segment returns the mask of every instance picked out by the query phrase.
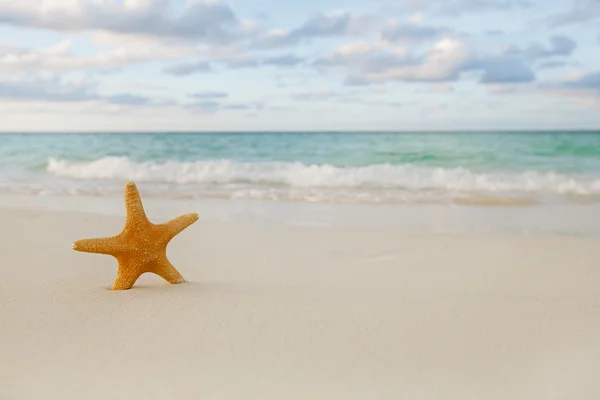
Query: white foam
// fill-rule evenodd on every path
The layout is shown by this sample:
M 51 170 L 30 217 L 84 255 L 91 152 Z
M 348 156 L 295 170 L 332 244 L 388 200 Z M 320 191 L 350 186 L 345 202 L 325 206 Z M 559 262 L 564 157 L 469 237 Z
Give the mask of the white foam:
M 254 187 L 268 186 L 304 189 L 318 188 L 331 189 L 358 189 L 381 190 L 397 189 L 410 192 L 493 193 L 516 192 L 569 195 L 600 195 L 600 176 L 572 176 L 551 172 L 519 172 L 477 173 L 464 168 L 430 168 L 411 165 L 396 165 L 384 164 L 359 167 L 340 167 L 329 165 L 308 165 L 300 163 L 271 162 L 255 163 L 244 163 L 225 160 L 186 162 L 167 162 L 163 163 L 147 162 L 136 163 L 126 157 L 105 157 L 91 162 L 79 163 L 53 158 L 48 161 L 47 172 L 53 175 L 83 180 L 111 180 L 183 184 L 205 184 L 228 185 L 245 184 Z M 250 198 L 276 195 L 264 189 L 244 190 Z

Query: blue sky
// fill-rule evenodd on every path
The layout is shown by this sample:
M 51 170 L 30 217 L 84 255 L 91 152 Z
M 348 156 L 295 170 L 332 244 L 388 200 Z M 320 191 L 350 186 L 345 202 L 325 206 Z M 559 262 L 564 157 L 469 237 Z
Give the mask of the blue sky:
M 295 1 L 269 0 L 0 0 L 0 129 L 7 131 L 256 130 L 377 130 L 536 129 L 600 128 L 600 0 L 313 0 Z

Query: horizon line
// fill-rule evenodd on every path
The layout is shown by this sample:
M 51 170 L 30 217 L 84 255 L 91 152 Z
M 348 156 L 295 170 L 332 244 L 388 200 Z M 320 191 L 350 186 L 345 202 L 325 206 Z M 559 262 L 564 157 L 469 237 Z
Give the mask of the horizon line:
M 491 129 L 432 129 L 398 130 L 387 129 L 383 130 L 375 129 L 353 130 L 345 130 L 341 129 L 337 130 L 266 130 L 96 130 L 52 130 L 46 131 L 26 130 L 4 131 L 0 130 L 0 134 L 180 134 L 241 133 L 249 134 L 256 133 L 537 133 L 575 133 L 579 132 L 594 133 L 600 133 L 600 127 L 596 128 L 575 128 L 553 129 L 499 129 L 495 130 Z

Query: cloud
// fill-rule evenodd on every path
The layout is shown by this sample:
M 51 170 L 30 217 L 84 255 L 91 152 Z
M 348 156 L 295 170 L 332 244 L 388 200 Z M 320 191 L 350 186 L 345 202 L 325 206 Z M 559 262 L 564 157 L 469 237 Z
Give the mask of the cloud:
M 241 103 L 225 104 L 221 106 L 221 109 L 228 110 L 238 111 L 251 110 L 255 110 L 255 111 L 267 109 L 267 107 L 264 103 L 257 101 L 246 103 Z M 279 110 L 283 108 L 277 107 L 269 107 L 269 110 Z
M 284 55 L 267 58 L 262 62 L 266 65 L 271 65 L 283 67 L 294 67 L 302 63 L 305 59 L 292 54 L 286 54 Z
M 371 83 L 367 77 L 359 75 L 349 75 L 344 79 L 343 84 L 345 86 L 366 86 L 371 84 Z
M 555 65 L 560 62 L 554 59 L 558 57 L 567 57 L 571 55 L 577 47 L 577 43 L 569 37 L 559 35 L 551 37 L 549 47 L 539 43 L 534 43 L 526 47 L 522 48 L 515 46 L 510 47 L 496 55 L 480 55 L 474 59 L 470 65 L 469 69 L 477 69 L 486 71 L 487 78 L 483 80 L 498 83 L 502 81 L 509 82 L 522 82 L 531 81 L 533 77 L 532 67 L 537 62 L 543 62 L 539 65 Z M 553 60 L 549 62 L 544 60 L 551 58 Z
M 24 101 L 29 101 L 34 100 L 38 101 L 67 102 L 84 101 L 97 99 L 97 96 L 91 93 L 89 87 L 83 85 L 69 84 L 65 84 L 58 80 L 29 80 L 25 81 L 19 80 L 0 81 L 0 98 Z
M 517 9 L 527 8 L 531 6 L 531 2 L 527 0 L 405 0 L 404 6 L 410 10 L 415 11 L 420 11 L 429 10 L 444 14 L 460 14 L 476 12 L 493 11 L 503 11 Z
M 568 65 L 570 64 L 564 61 L 548 61 L 542 63 L 537 66 L 537 69 L 541 70 L 545 69 L 549 69 L 560 68 Z
M 324 101 L 339 96 L 339 92 L 327 91 L 313 91 L 294 93 L 290 94 L 290 98 L 295 101 Z
M 264 12 L 259 12 L 257 15 L 257 19 L 264 21 L 266 21 L 270 19 L 270 17 Z
M 201 40 L 212 43 L 225 43 L 231 40 L 239 23 L 233 11 L 224 1 L 199 1 L 188 3 L 183 12 L 177 15 L 173 12 L 174 6 L 170 0 L 153 0 L 141 2 L 130 1 L 120 2 L 101 0 L 71 0 L 67 2 L 50 2 L 42 0 L 30 0 L 26 2 L 3 1 L 0 5 L 0 22 L 5 24 L 74 32 L 91 31 L 107 31 L 122 34 L 129 34 Z
M 600 71 L 595 71 L 575 75 L 562 79 L 543 82 L 532 82 L 525 84 L 489 85 L 488 88 L 492 93 L 504 95 L 511 94 L 532 94 L 547 97 L 551 95 L 573 98 L 582 105 L 600 104 Z
M 587 73 L 573 79 L 565 81 L 562 85 L 567 88 L 578 89 L 588 91 L 594 91 L 600 93 L 600 71 L 595 72 Z
M 87 57 L 78 57 L 71 54 L 71 41 L 62 41 L 51 46 L 38 49 L 8 48 L 0 50 L 0 72 L 19 75 L 27 75 L 38 72 L 56 72 L 80 70 L 113 70 L 128 65 L 155 60 L 179 58 L 190 53 L 190 49 L 174 46 L 166 48 L 156 43 L 150 45 L 140 46 L 125 45 Z
M 441 82 L 455 80 L 463 68 L 470 60 L 470 54 L 465 44 L 461 40 L 449 37 L 444 37 L 433 44 L 431 48 L 419 56 L 412 56 L 404 49 L 385 42 L 379 42 L 372 45 L 365 43 L 357 43 L 350 46 L 344 46 L 332 55 L 317 61 L 316 65 L 322 68 L 340 70 L 348 73 L 344 85 L 361 85 L 391 81 L 432 82 Z
M 533 68 L 535 62 L 549 58 L 560 57 L 565 57 L 571 55 L 577 46 L 576 42 L 565 36 L 554 36 L 550 38 L 550 46 L 546 46 L 536 43 L 522 49 L 517 47 L 511 47 L 498 55 L 485 55 L 474 58 L 467 66 L 465 70 L 483 71 L 483 74 L 479 82 L 485 84 L 508 84 L 533 82 L 536 78 Z
M 225 92 L 208 91 L 204 91 L 202 92 L 197 92 L 188 94 L 188 97 L 196 99 L 214 99 L 225 98 L 229 95 Z
M 224 104 L 218 101 L 214 100 L 206 100 L 204 101 L 197 101 L 186 105 L 185 107 L 192 111 L 197 111 L 203 113 L 214 114 L 220 111 L 242 111 L 253 110 L 257 111 L 265 109 L 266 107 L 262 102 L 256 101 L 245 103 L 226 103 Z
M 290 94 L 291 99 L 297 102 L 327 102 L 331 101 L 345 103 L 352 103 L 376 107 L 393 107 L 395 108 L 407 105 L 397 101 L 392 101 L 370 100 L 364 97 L 370 93 L 364 91 L 360 92 L 341 91 L 323 90 L 313 91 L 299 92 Z
M 113 104 L 130 105 L 146 105 L 150 103 L 150 98 L 143 96 L 128 94 L 118 94 L 114 95 L 109 95 L 102 98 Z
M 452 35 L 445 35 L 429 45 L 425 43 L 414 43 L 410 46 L 386 40 L 381 40 L 373 43 L 357 42 L 342 46 L 332 54 L 317 60 L 315 66 L 325 72 L 336 72 L 345 74 L 344 86 L 361 86 L 394 81 L 439 83 L 459 80 L 465 73 L 474 73 L 479 83 L 486 84 L 521 84 L 536 81 L 534 68 L 537 63 L 543 63 L 547 60 L 558 62 L 563 58 L 571 56 L 577 47 L 577 43 L 569 37 L 562 35 L 552 36 L 547 44 L 534 43 L 526 47 L 511 46 L 496 54 L 488 54 L 474 51 L 468 47 L 464 41 Z M 423 36 L 433 35 L 440 30 L 426 29 Z
M 186 76 L 191 74 L 203 72 L 207 72 L 211 71 L 211 66 L 209 62 L 205 61 L 198 61 L 196 62 L 190 62 L 177 64 L 163 69 L 163 73 L 164 72 L 170 75 L 179 76 Z
M 339 12 L 335 13 L 325 14 L 320 13 L 316 14 L 300 27 L 291 32 L 290 36 L 302 38 L 311 37 L 334 36 L 342 34 L 362 34 L 374 20 L 372 16 L 354 14 L 347 12 Z
M 226 59 L 224 60 L 225 64 L 228 68 L 234 69 L 247 68 L 254 68 L 260 66 L 260 61 L 252 56 L 248 55 L 242 56 L 236 56 L 232 58 Z
M 454 92 L 454 88 L 450 85 L 444 84 L 440 84 L 438 85 L 432 85 L 428 88 L 430 92 L 435 93 L 443 94 L 450 93 Z
M 214 58 L 211 63 L 203 61 L 192 63 L 184 63 L 173 65 L 162 70 L 166 73 L 177 76 L 186 76 L 195 73 L 212 71 L 212 65 L 219 65 L 231 69 L 256 68 L 262 66 L 272 66 L 280 68 L 284 68 L 295 67 L 303 63 L 305 59 L 292 54 L 285 54 L 276 56 L 268 57 L 262 60 L 249 53 L 239 53 L 232 55 L 226 55 Z
M 337 51 L 330 55 L 322 58 L 315 61 L 315 66 L 322 68 L 339 70 L 343 72 L 350 70 L 356 70 L 356 73 L 375 73 L 384 71 L 395 66 L 405 66 L 415 62 L 409 59 L 406 48 L 382 41 L 371 43 L 361 41 L 340 46 Z
M 230 105 L 225 105 L 220 108 L 222 108 L 228 110 L 249 110 L 253 109 L 253 107 L 247 104 L 228 104 Z
M 550 46 L 548 47 L 538 44 L 533 44 L 523 51 L 515 50 L 509 50 L 509 52 L 517 53 L 521 53 L 525 56 L 533 60 L 544 58 L 566 56 L 570 56 L 577 47 L 577 43 L 572 39 L 562 35 L 550 37 Z
M 535 75 L 531 68 L 524 64 L 523 61 L 516 57 L 499 56 L 487 58 L 481 61 L 473 63 L 468 69 L 479 70 L 483 71 L 483 75 L 480 80 L 480 83 L 489 84 L 522 83 L 531 82 L 535 80 Z
M 443 35 L 449 31 L 448 29 L 439 27 L 416 24 L 415 23 L 403 24 L 398 21 L 392 21 L 385 26 L 382 32 L 381 36 L 383 40 L 395 42 L 420 42 L 437 38 Z
M 469 52 L 466 46 L 461 40 L 447 37 L 436 42 L 432 49 L 427 54 L 412 65 L 408 65 L 394 68 L 379 75 L 379 79 L 388 79 L 414 81 L 439 82 L 457 79 L 461 69 L 469 59 Z
M 570 10 L 550 16 L 547 20 L 551 26 L 556 27 L 569 25 L 589 21 L 600 18 L 600 1 L 596 0 L 575 0 Z
M 338 37 L 345 36 L 361 35 L 374 28 L 375 17 L 367 15 L 359 15 L 347 12 L 338 12 L 329 14 L 321 13 L 315 14 L 299 27 L 288 32 L 280 29 L 267 31 L 257 36 L 253 41 L 252 46 L 256 48 L 274 48 L 295 45 L 316 38 Z
M 25 80 L 10 80 L 0 81 L 0 98 L 5 99 L 22 102 L 47 102 L 56 103 L 75 102 L 98 101 L 119 105 L 151 105 L 151 99 L 146 97 L 127 93 L 121 93 L 103 96 L 96 93 L 91 86 L 85 83 L 67 82 L 57 79 L 29 79 Z
M 192 110 L 199 111 L 206 113 L 213 113 L 217 112 L 220 107 L 220 103 L 216 101 L 198 101 L 200 102 L 195 102 L 187 105 L 187 108 Z

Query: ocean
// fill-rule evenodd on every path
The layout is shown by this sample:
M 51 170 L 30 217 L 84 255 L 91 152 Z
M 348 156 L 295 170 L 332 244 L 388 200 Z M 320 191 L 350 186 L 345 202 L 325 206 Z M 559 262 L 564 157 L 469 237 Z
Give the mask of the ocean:
M 594 132 L 427 133 L 365 132 L 346 132 L 141 133 L 106 133 L 90 134 L 18 133 L 0 134 L 0 193 L 5 195 L 36 196 L 72 196 L 121 197 L 125 181 L 132 180 L 143 186 L 144 196 L 156 198 L 205 199 L 209 198 L 265 201 L 358 204 L 458 204 L 470 206 L 540 206 L 556 204 L 577 204 L 600 203 L 600 131 Z

